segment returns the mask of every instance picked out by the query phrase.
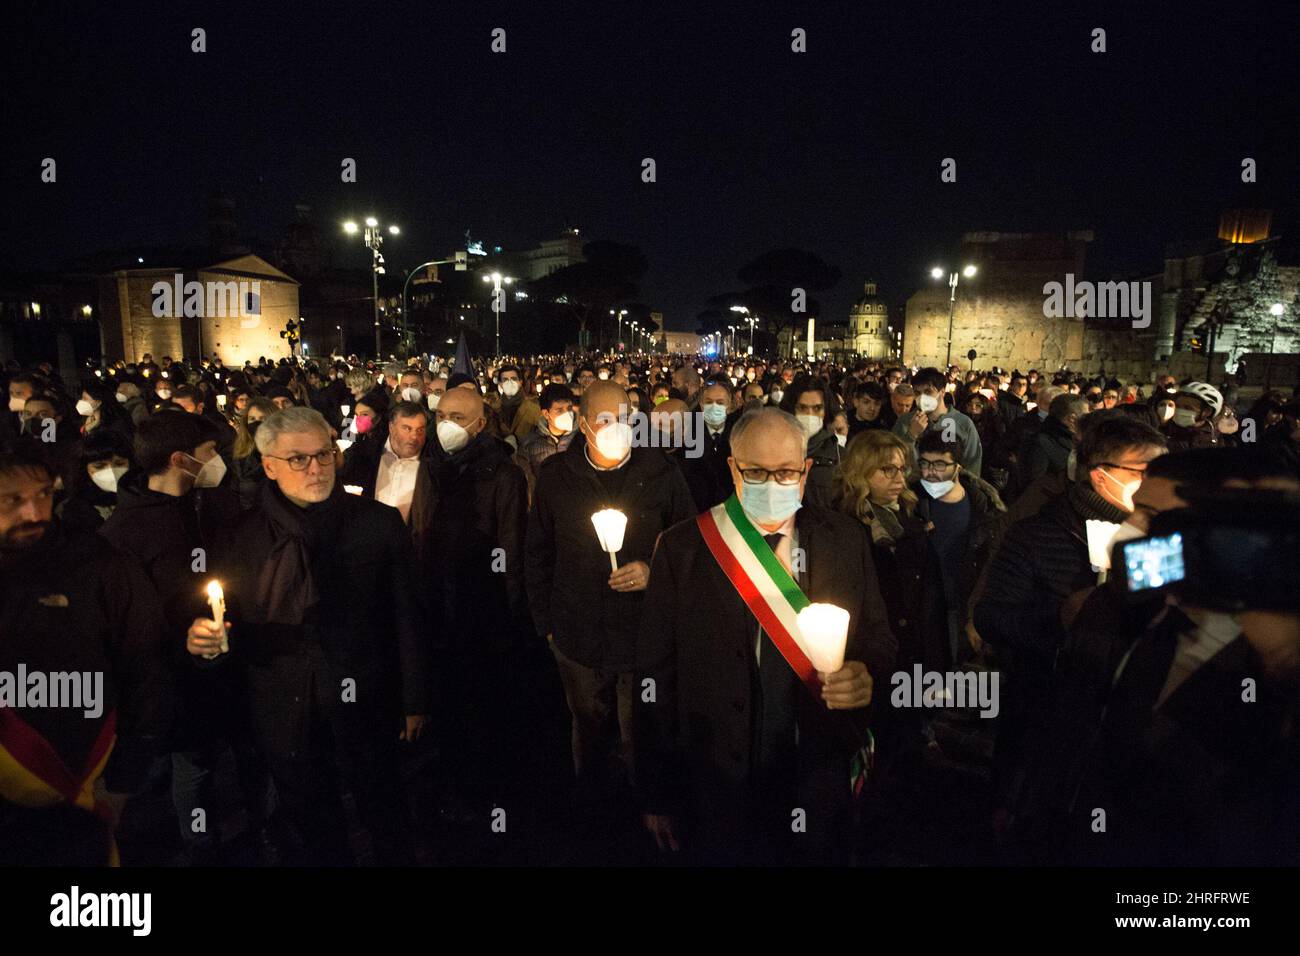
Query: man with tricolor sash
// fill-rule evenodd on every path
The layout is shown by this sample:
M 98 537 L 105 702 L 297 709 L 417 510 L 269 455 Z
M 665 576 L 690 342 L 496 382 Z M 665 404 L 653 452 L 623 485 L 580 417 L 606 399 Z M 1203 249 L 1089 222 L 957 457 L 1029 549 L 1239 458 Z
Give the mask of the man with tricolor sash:
M 69 531 L 52 518 L 54 477 L 38 455 L 0 451 L 0 865 L 103 865 L 118 862 L 112 832 L 128 794 L 143 786 L 152 760 L 158 754 L 171 717 L 171 683 L 162 644 L 164 629 L 161 603 L 141 568 L 99 535 Z M 89 675 L 102 691 L 92 706 L 33 691 L 47 680 L 50 687 L 72 675 Z
M 874 680 L 892 669 L 897 649 L 878 587 L 867 534 L 856 521 L 802 501 L 809 470 L 806 434 L 791 414 L 765 407 L 745 413 L 733 428 L 729 463 L 736 492 L 726 502 L 663 533 L 654 557 L 636 657 L 637 702 L 634 721 L 638 784 L 646 826 L 663 850 L 682 850 L 701 863 L 848 862 L 855 795 L 861 791 L 872 747 L 868 723 Z M 843 665 L 831 673 L 817 672 L 795 618 L 811 602 L 833 605 L 849 613 Z

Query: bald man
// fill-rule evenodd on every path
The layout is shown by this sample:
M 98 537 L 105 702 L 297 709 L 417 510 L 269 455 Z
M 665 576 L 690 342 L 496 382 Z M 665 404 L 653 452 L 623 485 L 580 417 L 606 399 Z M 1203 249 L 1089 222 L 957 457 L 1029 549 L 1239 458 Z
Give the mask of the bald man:
M 654 690 L 638 694 L 633 720 L 638 782 L 646 826 L 664 851 L 685 850 L 696 863 L 842 862 L 851 847 L 850 764 L 862 742 L 877 681 L 883 687 L 898 651 L 877 586 L 869 536 L 860 523 L 834 511 L 802 503 L 811 462 L 805 433 L 792 415 L 774 407 L 743 414 L 732 431 L 729 465 L 734 491 L 726 503 L 666 531 L 655 554 L 637 648 L 636 686 Z M 791 650 L 789 595 L 793 590 L 812 602 L 832 604 L 849 612 L 845 662 L 832 673 L 817 672 L 799 646 Z M 799 809 L 806 831 L 792 833 L 792 820 Z
M 694 514 L 690 493 L 680 473 L 658 447 L 633 447 L 626 392 L 616 382 L 595 380 L 583 392 L 578 412 L 578 434 L 567 449 L 548 458 L 539 466 L 527 538 L 527 588 L 536 631 L 549 642 L 557 662 L 572 717 L 572 746 L 580 801 L 585 811 L 599 813 L 627 790 L 631 760 L 630 719 L 634 646 L 655 543 L 662 530 Z M 591 515 L 612 508 L 626 516 L 627 523 L 615 571 L 596 534 Z
M 448 787 L 461 805 L 486 813 L 507 801 L 504 789 L 519 764 L 511 748 L 520 744 L 527 728 L 518 726 L 520 695 L 512 690 L 520 652 L 531 646 L 532 632 L 525 589 L 523 548 L 527 514 L 527 482 L 508 445 L 485 431 L 487 408 L 477 389 L 454 387 L 445 391 L 436 408 L 436 448 L 426 464 L 433 480 L 428 535 L 421 548 L 423 577 L 420 590 L 428 604 L 429 635 L 434 646 L 434 671 L 439 680 L 437 721 Z

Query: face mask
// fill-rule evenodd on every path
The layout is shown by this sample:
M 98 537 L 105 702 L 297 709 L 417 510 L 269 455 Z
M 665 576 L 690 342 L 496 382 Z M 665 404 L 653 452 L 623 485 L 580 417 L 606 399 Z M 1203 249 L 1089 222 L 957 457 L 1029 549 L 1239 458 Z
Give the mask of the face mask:
M 159 390 L 156 394 L 159 399 L 164 401 L 169 400 L 172 394 L 170 390 Z
M 938 481 L 938 482 L 922 479 L 921 483 L 925 491 L 933 498 L 938 499 L 943 497 L 951 491 L 955 484 L 955 480 Z
M 1163 404 L 1156 407 L 1156 413 L 1159 421 L 1163 423 L 1168 421 L 1173 417 L 1174 411 L 1174 405 Z
M 1194 426 L 1196 422 L 1196 413 L 1190 410 L 1180 408 L 1176 408 L 1173 414 L 1173 420 L 1176 425 L 1186 428 Z
M 573 411 L 567 411 L 555 417 L 553 421 L 554 428 L 558 429 L 567 434 L 573 430 L 575 419 Z
M 354 428 L 357 434 L 365 434 L 371 429 L 374 420 L 372 416 L 366 415 L 357 415 L 354 420 Z
M 752 371 L 746 371 L 746 379 L 751 382 L 755 380 L 756 373 Z
M 119 480 L 128 469 L 126 466 L 113 466 L 100 469 L 91 475 L 92 482 L 103 491 L 110 493 L 116 493 Z
M 427 404 L 430 410 L 436 410 L 440 401 L 442 393 L 434 392 L 430 392 L 426 397 Z
M 812 415 L 797 415 L 796 417 L 799 423 L 809 437 L 811 437 L 821 430 L 823 426 L 823 420 L 820 416 Z
M 535 386 L 535 391 L 540 395 L 544 388 L 544 385 L 541 383 L 537 383 Z
M 844 434 L 840 433 L 836 433 L 836 437 L 838 445 L 842 448 L 846 446 L 848 438 L 848 436 Z
M 1097 469 L 1117 486 L 1119 486 L 1122 505 L 1127 511 L 1132 512 L 1134 508 L 1133 496 L 1136 491 L 1141 485 L 1141 480 L 1137 479 L 1129 482 L 1121 482 L 1104 469 Z
M 782 485 L 772 479 L 760 484 L 742 483 L 741 505 L 746 514 L 754 521 L 761 524 L 771 524 L 784 521 L 801 508 L 800 487 L 798 483 L 791 485 Z
M 516 380 L 508 380 L 500 383 L 500 391 L 508 398 L 513 397 L 518 394 L 520 387 L 520 383 Z
M 784 391 L 778 388 L 772 390 L 768 398 L 768 404 L 775 405 L 779 405 L 783 399 L 784 395 Z
M 249 436 L 254 438 L 261 423 L 261 420 L 255 420 L 247 423 L 247 429 Z
M 11 397 L 9 401 L 9 411 L 17 413 L 21 413 L 25 405 L 25 399 Z
M 436 434 L 442 449 L 448 453 L 454 453 L 464 447 L 469 441 L 470 437 L 468 431 L 460 425 L 449 420 L 445 420 L 437 424 Z
M 126 395 L 120 392 L 115 395 L 117 402 L 125 404 L 128 399 Z
M 78 414 L 84 417 L 88 417 L 94 413 L 96 407 L 86 400 L 82 399 L 76 403 L 76 410 Z
M 713 403 L 702 405 L 702 413 L 705 420 L 708 425 L 715 428 L 722 426 L 726 419 L 727 415 L 726 405 Z
M 631 448 L 632 432 L 630 425 L 620 422 L 613 422 L 595 433 L 597 449 L 605 458 L 621 462 L 629 453 Z
M 936 410 L 939 404 L 938 398 L 932 395 L 922 393 L 918 395 L 916 400 L 918 408 L 923 412 L 928 414 Z
M 601 380 L 608 380 L 610 374 L 606 371 L 603 370 L 598 373 L 598 378 Z
M 210 460 L 201 463 L 200 471 L 195 475 L 195 488 L 212 488 L 218 486 L 226 473 L 226 466 L 224 461 L 219 455 L 215 455 Z M 198 461 L 198 459 L 187 455 L 191 460 Z
M 411 402 L 418 402 L 420 398 L 420 393 L 418 389 L 409 386 L 401 390 L 401 395 L 403 400 Z
M 654 404 L 657 406 L 667 401 L 669 397 L 666 395 L 659 395 L 654 398 Z
M 1219 419 L 1216 425 L 1217 430 L 1222 434 L 1229 435 L 1233 434 L 1239 430 L 1239 420 L 1232 416 L 1226 416 Z

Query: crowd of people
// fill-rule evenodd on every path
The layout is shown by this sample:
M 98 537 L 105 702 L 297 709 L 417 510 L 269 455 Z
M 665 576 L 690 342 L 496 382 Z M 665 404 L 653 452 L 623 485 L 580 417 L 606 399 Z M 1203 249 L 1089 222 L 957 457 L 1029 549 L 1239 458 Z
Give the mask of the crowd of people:
M 1115 543 L 1144 537 L 1160 515 L 1246 488 L 1300 509 L 1300 399 L 1272 391 L 1245 402 L 1237 385 L 1174 379 L 1130 383 L 1097 375 L 729 357 L 570 354 L 490 361 L 285 359 L 225 367 L 219 359 L 118 362 L 65 382 L 48 363 L 0 372 L 9 402 L 0 437 L 0 862 L 21 863 L 228 862 L 236 842 L 245 862 L 330 865 L 446 862 L 438 841 L 466 838 L 476 853 L 522 838 L 533 862 L 847 863 L 1298 863 L 1300 614 L 1152 593 L 1134 602 L 1089 546 L 1092 523 L 1113 527 Z M 99 711 L 42 704 L 6 675 L 103 674 Z M 799 612 L 811 601 L 848 612 L 843 660 L 816 668 Z M 992 713 L 942 690 L 918 706 L 898 686 L 913 673 L 992 682 Z M 626 519 L 611 549 L 592 516 L 611 509 Z

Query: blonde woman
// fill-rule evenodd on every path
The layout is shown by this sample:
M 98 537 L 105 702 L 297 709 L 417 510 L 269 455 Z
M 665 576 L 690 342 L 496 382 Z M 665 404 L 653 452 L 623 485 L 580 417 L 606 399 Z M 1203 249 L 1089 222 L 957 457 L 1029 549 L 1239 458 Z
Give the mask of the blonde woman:
M 909 670 L 914 663 L 922 663 L 926 670 L 948 670 L 946 604 L 937 553 L 931 544 L 928 527 L 915 513 L 918 497 L 906 484 L 913 462 L 910 444 L 889 431 L 874 429 L 860 432 L 849 441 L 834 478 L 835 507 L 862 522 L 870 530 L 880 589 L 889 613 L 890 625 L 899 641 L 898 670 Z

